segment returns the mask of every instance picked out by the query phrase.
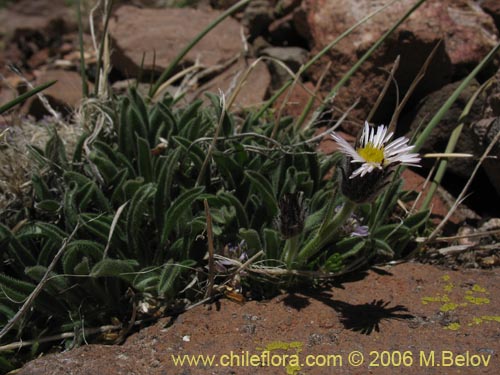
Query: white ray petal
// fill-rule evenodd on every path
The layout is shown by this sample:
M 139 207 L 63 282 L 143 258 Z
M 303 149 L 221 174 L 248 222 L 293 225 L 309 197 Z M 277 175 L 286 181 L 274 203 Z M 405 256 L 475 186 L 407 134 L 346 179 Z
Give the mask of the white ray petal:
M 351 163 L 362 163 L 359 167 L 352 172 L 350 179 L 358 176 L 362 177 L 371 172 L 376 168 L 381 169 L 397 164 L 401 164 L 411 166 L 419 166 L 421 159 L 418 153 L 410 153 L 414 150 L 414 145 L 408 145 L 409 139 L 405 137 L 400 137 L 390 142 L 390 140 L 395 133 L 389 132 L 388 127 L 381 125 L 376 128 L 370 126 L 366 120 L 364 126 L 359 142 L 360 144 L 358 149 L 354 149 L 350 144 L 341 137 L 333 133 L 332 137 L 340 147 L 340 151 L 351 158 Z M 373 148 L 383 152 L 383 162 L 376 162 L 364 159 L 357 150 L 365 147 L 370 144 L 369 148 Z
M 340 147 L 340 151 L 349 156 L 354 160 L 352 161 L 362 162 L 366 162 L 346 140 L 334 133 L 331 136 L 338 145 Z

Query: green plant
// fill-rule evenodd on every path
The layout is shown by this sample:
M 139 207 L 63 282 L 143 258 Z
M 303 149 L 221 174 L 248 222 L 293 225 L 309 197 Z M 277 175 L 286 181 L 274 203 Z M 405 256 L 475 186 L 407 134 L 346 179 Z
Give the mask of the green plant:
M 144 98 L 132 87 L 125 96 L 107 98 L 96 113 L 87 113 L 88 126 L 71 156 L 54 129 L 44 149 L 31 146 L 31 154 L 38 170 L 32 175 L 33 205 L 19 210 L 13 230 L 0 224 L 0 243 L 3 261 L 0 266 L 0 326 L 16 318 L 16 310 L 43 280 L 42 290 L 22 319 L 15 320 L 15 330 L 1 332 L 8 340 L 33 340 L 32 355 L 47 335 L 75 332 L 64 344 L 68 346 L 79 344 L 88 330 L 118 319 L 121 328 L 129 328 L 134 319 L 148 319 L 161 308 L 171 309 L 201 300 L 212 286 L 241 281 L 248 288 L 269 288 L 269 277 L 287 284 L 319 277 L 329 277 L 359 269 L 375 260 L 402 256 L 414 237 L 425 230 L 429 211 L 406 212 L 399 208 L 415 196 L 401 189 L 400 167 L 392 166 L 364 199 L 353 198 L 346 183 L 350 177 L 344 155 L 326 155 L 316 152 L 311 125 L 298 132 L 311 107 L 307 107 L 299 120 L 274 115 L 271 105 L 298 77 L 291 80 L 260 109 L 236 114 L 227 107 L 223 96 L 207 95 L 210 106 L 199 100 L 181 108 L 169 95 L 156 102 L 152 99 L 187 51 L 219 22 L 248 1 L 240 1 L 196 38 L 165 71 L 150 91 L 150 98 Z M 215 254 L 207 261 L 207 232 L 213 233 Z M 345 35 L 341 35 L 300 70 L 301 74 Z M 61 251 L 61 260 L 50 270 L 54 257 Z M 364 61 L 380 42 L 359 60 Z M 356 64 L 345 77 L 353 74 L 360 64 Z M 334 95 L 347 77 L 332 90 Z M 100 49 L 99 62 L 105 53 Z
M 44 84 L 38 86 L 21 95 L 16 98 L 15 98 L 7 103 L 0 106 L 0 114 L 4 113 L 5 112 L 19 104 L 23 102 L 29 98 L 37 94 L 56 83 L 58 81 L 51 81 Z
M 41 295 L 35 301 L 32 312 L 16 327 L 22 338 L 33 339 L 51 333 L 77 329 L 102 324 L 114 316 L 126 323 L 133 305 L 152 296 L 168 305 L 175 303 L 179 291 L 196 280 L 202 285 L 207 279 L 207 272 L 202 269 L 206 252 L 204 200 L 209 202 L 216 250 L 245 240 L 248 257 L 264 249 L 265 259 L 261 266 L 285 269 L 285 229 L 274 224 L 277 218 L 284 222 L 285 211 L 280 212 L 280 198 L 288 194 L 301 194 L 309 215 L 295 245 L 305 244 L 321 223 L 325 208 L 340 203 L 341 197 L 332 197 L 335 180 L 324 178 L 338 157 L 320 155 L 306 142 L 293 143 L 293 135 L 283 135 L 283 146 L 269 139 L 275 123 L 264 118 L 255 123 L 252 112 L 242 119 L 226 112 L 218 97 L 210 95 L 211 107 L 203 107 L 201 100 L 177 110 L 170 96 L 155 104 L 148 103 L 132 88 L 129 95 L 114 102 L 114 107 L 105 108 L 112 120 L 111 124 L 92 135 L 84 134 L 71 159 L 55 130 L 44 150 L 32 146 L 31 153 L 39 168 L 32 181 L 36 201 L 25 224 L 14 233 L 5 226 L 1 227 L 0 240 L 5 253 L 0 282 L 3 288 L 0 302 L 3 324 L 12 319 L 18 304 L 32 292 L 65 239 L 79 226 Z M 390 248 L 404 241 L 401 235 L 417 229 L 422 222 L 409 225 L 382 227 L 371 239 L 347 238 L 343 232 L 313 260 L 300 265 L 301 269 L 322 269 L 328 272 L 341 272 L 349 263 L 338 260 L 354 247 L 369 254 L 377 247 Z M 219 122 L 221 128 L 212 157 L 203 169 L 206 151 Z M 184 297 L 196 302 L 202 295 L 202 288 L 187 290 Z M 284 117 L 279 128 L 284 129 L 292 123 L 292 119 Z M 127 298 L 127 288 L 134 290 L 134 302 Z M 366 218 L 370 217 L 370 207 L 364 207 Z

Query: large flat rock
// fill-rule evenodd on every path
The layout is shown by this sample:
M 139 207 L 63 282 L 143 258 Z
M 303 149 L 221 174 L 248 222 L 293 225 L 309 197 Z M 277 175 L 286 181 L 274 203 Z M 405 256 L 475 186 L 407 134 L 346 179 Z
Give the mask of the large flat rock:
M 110 23 L 110 34 L 113 42 L 112 65 L 128 77 L 136 77 L 140 74 L 143 56 L 145 56 L 143 67 L 144 72 L 154 70 L 162 72 L 179 53 L 192 40 L 211 22 L 219 16 L 221 12 L 184 8 L 142 9 L 131 6 L 122 6 L 114 13 Z M 186 56 L 182 63 L 186 65 L 191 65 L 198 59 L 201 64 L 209 66 L 221 63 L 233 57 L 242 50 L 242 41 L 240 35 L 240 24 L 232 18 L 227 18 L 200 41 Z
M 498 269 L 489 271 L 470 270 L 454 271 L 416 263 L 407 263 L 354 275 L 349 279 L 339 280 L 335 286 L 311 291 L 304 289 L 261 302 L 248 302 L 241 305 L 224 299 L 210 309 L 198 307 L 174 319 L 166 318 L 132 336 L 121 346 L 90 345 L 64 353 L 46 356 L 27 364 L 17 375 L 90 375 L 239 374 L 379 374 L 497 374 L 500 352 L 500 319 L 499 315 L 500 300 L 497 294 L 499 275 Z M 190 355 L 197 360 L 201 355 L 214 361 L 211 365 L 203 364 L 173 363 Z M 261 356 L 268 350 L 274 364 L 249 363 L 250 356 Z M 290 362 L 297 357 L 297 364 Z

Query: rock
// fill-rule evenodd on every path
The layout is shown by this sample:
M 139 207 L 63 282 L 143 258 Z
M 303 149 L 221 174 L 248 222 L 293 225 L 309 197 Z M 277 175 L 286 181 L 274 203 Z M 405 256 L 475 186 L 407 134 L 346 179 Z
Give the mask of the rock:
M 210 0 L 210 4 L 213 8 L 218 9 L 225 9 L 229 8 L 237 3 L 240 0 Z
M 427 153 L 444 152 L 452 132 L 458 124 L 458 119 L 470 98 L 479 87 L 478 81 L 475 81 L 464 90 L 457 100 L 447 112 L 439 123 L 433 130 L 420 151 L 423 154 Z M 461 82 L 456 82 L 445 86 L 441 89 L 429 95 L 422 101 L 410 126 L 410 130 L 407 135 L 411 137 L 418 128 L 432 117 L 452 94 Z M 477 100 L 472 108 L 457 144 L 454 152 L 480 155 L 481 149 L 478 138 L 470 125 L 475 120 L 479 119 L 482 105 Z M 449 158 L 448 170 L 458 176 L 464 178 L 468 178 L 472 172 L 477 162 L 472 158 Z M 436 159 L 423 159 L 423 166 L 431 168 Z
M 14 3 L 7 8 L 0 11 L 0 34 L 5 35 L 7 39 L 7 43 L 5 53 L 8 60 L 23 64 L 31 69 L 46 62 L 48 57 L 57 53 L 57 49 L 63 42 L 63 35 L 76 30 L 72 8 L 67 6 L 64 0 L 49 1 L 45 0 L 35 1 L 23 0 Z
M 264 62 L 258 62 L 254 69 L 249 75 L 238 94 L 233 105 L 239 108 L 245 108 L 257 106 L 263 102 L 270 86 L 271 77 L 266 65 Z M 197 96 L 201 97 L 204 92 L 210 92 L 218 94 L 220 88 L 227 95 L 229 88 L 234 89 L 236 84 L 242 79 L 247 69 L 254 61 L 249 61 L 247 65 L 244 61 L 240 61 L 230 67 L 225 71 L 200 87 L 195 96 L 188 95 L 188 100 L 192 100 Z
M 468 179 L 475 167 L 480 157 L 500 130 L 500 69 L 492 82 L 492 83 L 483 95 L 479 96 L 475 101 L 468 116 L 464 120 L 464 126 L 454 152 L 472 154 L 475 158 L 449 158 L 448 171 L 463 179 Z M 458 124 L 458 120 L 467 103 L 479 87 L 478 82 L 474 81 L 462 93 L 433 131 L 421 149 L 421 153 L 444 152 L 446 146 L 453 130 Z M 449 98 L 461 82 L 457 82 L 445 86 L 441 89 L 427 96 L 422 102 L 410 126 L 409 136 L 414 133 L 419 126 L 435 114 L 445 101 Z M 490 191 L 500 197 L 500 166 L 498 162 L 500 158 L 500 148 L 497 144 L 492 150 L 489 158 L 484 161 L 482 166 L 487 177 L 480 186 L 476 186 L 473 190 L 485 190 L 488 184 L 488 179 L 493 187 Z M 424 159 L 422 164 L 429 169 L 434 161 Z M 404 125 L 404 118 L 400 124 Z M 489 204 L 490 208 L 496 206 Z
M 162 72 L 168 65 L 190 41 L 221 13 L 217 11 L 203 11 L 195 9 L 185 8 L 155 9 L 141 9 L 130 6 L 121 6 L 114 13 L 110 22 L 110 34 L 113 44 L 112 65 L 120 71 L 127 77 L 133 78 L 139 75 L 141 68 L 141 61 L 145 53 L 143 72 L 150 72 L 153 68 L 154 54 L 156 56 L 154 67 L 156 72 Z M 198 58 L 201 64 L 210 66 L 232 58 L 241 51 L 242 46 L 239 23 L 233 19 L 227 18 L 200 41 L 185 57 L 183 61 L 184 65 L 192 65 Z M 143 74 L 144 79 L 148 76 Z
M 454 202 L 454 198 L 446 190 L 439 186 L 436 193 L 433 197 L 429 207 L 431 210 L 434 224 L 438 225 L 448 213 Z M 422 197 L 417 202 L 415 208 L 418 209 L 421 207 L 423 200 L 429 189 L 429 184 L 424 188 L 426 184 L 426 179 L 410 169 L 405 169 L 402 174 L 403 184 L 403 190 L 422 192 Z M 463 204 L 454 211 L 449 220 L 453 224 L 457 225 L 468 220 L 472 220 L 477 221 L 480 217 L 472 210 Z
M 491 15 L 494 20 L 495 23 L 498 30 L 500 30 L 500 2 L 497 0 L 484 0 L 479 2 L 480 5 L 485 12 Z
M 285 93 L 279 97 L 274 106 L 278 110 L 282 108 L 282 115 L 286 115 L 291 116 L 297 119 L 301 115 L 309 100 L 312 94 L 314 94 L 315 88 L 313 84 L 309 82 L 307 82 L 302 85 L 297 84 L 293 86 L 291 94 Z M 283 106 L 283 100 L 286 100 L 286 102 Z M 319 105 L 319 99 L 316 104 Z
M 500 155 L 500 147 L 498 141 L 495 147 L 494 146 L 487 159 L 483 163 L 483 167 L 489 179 L 496 191 L 498 196 L 500 196 L 500 167 L 499 163 Z M 475 123 L 474 130 L 479 133 L 484 135 L 479 142 L 483 150 L 493 141 L 495 136 L 500 132 L 500 116 L 493 119 L 487 119 L 481 120 Z
M 483 103 L 482 114 L 481 118 L 471 125 L 472 129 L 478 140 L 480 147 L 480 154 L 482 154 L 500 131 L 500 70 L 498 70 L 486 92 L 486 97 Z M 495 188 L 496 192 L 500 197 L 500 166 L 498 161 L 500 160 L 500 147 L 497 142 L 490 153 L 491 158 L 487 159 L 483 162 L 483 167 L 489 179 Z
M 273 59 L 278 60 L 285 64 L 292 72 L 296 73 L 302 65 L 306 63 L 308 59 L 308 51 L 298 47 L 269 47 L 260 51 L 260 55 L 269 57 Z M 273 79 L 273 88 L 280 88 L 285 82 L 291 78 L 291 76 L 278 62 L 271 60 L 267 60 Z
M 213 374 L 226 375 L 285 374 L 288 366 L 298 369 L 287 373 L 316 375 L 328 373 L 325 369 L 326 365 L 306 366 L 301 363 L 304 357 L 325 365 L 326 353 L 336 353 L 338 360 L 328 362 L 336 374 L 358 374 L 366 372 L 346 366 L 347 354 L 354 350 L 368 354 L 376 348 L 381 351 L 391 347 L 406 351 L 411 365 L 405 368 L 405 375 L 414 375 L 432 372 L 422 371 L 418 357 L 431 358 L 435 350 L 448 350 L 447 358 L 456 358 L 457 363 L 465 365 L 465 356 L 470 354 L 471 363 L 481 363 L 482 367 L 467 373 L 496 374 L 495 365 L 498 361 L 498 324 L 495 320 L 500 306 L 497 290 L 500 279 L 497 270 L 462 270 L 456 272 L 447 268 L 407 261 L 391 266 L 381 264 L 371 269 L 336 278 L 334 286 L 323 287 L 318 291 L 306 285 L 263 301 L 250 301 L 240 305 L 224 298 L 207 308 L 195 307 L 175 318 L 165 317 L 130 335 L 122 345 L 90 345 L 40 357 L 25 365 L 15 375 L 170 375 Z M 216 360 L 212 365 L 189 365 L 186 360 L 201 359 Z M 258 361 L 268 349 L 271 353 L 271 360 Z M 86 334 L 87 341 L 95 340 L 95 336 Z M 189 343 L 182 339 L 190 335 Z M 460 373 L 451 369 L 445 373 Z
M 30 68 L 33 69 L 37 68 L 45 64 L 46 64 L 49 59 L 50 52 L 48 48 L 43 48 L 33 53 L 27 62 Z
M 295 28 L 295 24 L 293 20 L 293 14 L 291 13 L 284 17 L 277 19 L 270 24 L 268 30 L 268 38 L 273 45 L 278 46 L 294 46 L 307 47 L 307 41 L 303 38 L 300 35 Z
M 57 70 L 49 70 L 41 73 L 37 78 L 35 85 L 39 85 L 53 80 L 57 80 L 57 82 L 42 92 L 43 96 L 47 99 L 52 108 L 65 115 L 69 115 L 80 105 L 82 98 L 82 80 L 79 74 L 73 71 Z M 31 115 L 38 119 L 48 114 L 48 112 L 38 97 L 32 97 L 27 101 L 23 107 L 23 111 L 27 114 Z M 89 85 L 89 89 L 92 90 L 92 85 Z
M 477 231 L 480 232 L 500 231 L 500 218 L 491 218 L 485 222 L 479 227 Z M 497 244 L 500 240 L 500 233 L 496 232 L 498 233 L 491 234 L 491 240 L 497 242 Z
M 251 50 L 254 56 L 256 56 L 260 55 L 262 50 L 266 48 L 271 47 L 271 45 L 266 39 L 261 36 L 260 36 L 255 39 L 251 45 Z
M 302 0 L 279 0 L 276 5 L 275 12 L 281 15 L 286 15 L 290 13 L 299 6 L 302 2 Z
M 261 51 L 261 55 L 270 57 L 274 59 L 279 60 L 287 65 L 293 72 L 297 72 L 302 65 L 308 61 L 308 51 L 302 48 L 298 47 L 268 47 Z
M 462 237 L 457 240 L 458 245 L 473 246 L 477 245 L 479 244 L 479 240 L 478 238 L 473 236 L 476 232 L 475 228 L 471 226 L 466 223 L 465 223 L 458 229 L 457 234 L 458 237 Z
M 6 104 L 17 97 L 19 95 L 16 89 L 7 83 L 3 79 L 1 83 L 0 81 L 0 106 Z
M 274 19 L 272 6 L 268 0 L 254 0 L 248 4 L 248 5 L 245 9 L 242 22 L 246 26 L 249 35 L 248 39 L 252 41 L 257 37 L 265 33 L 268 27 Z
M 37 31 L 48 29 L 53 22 L 57 20 L 65 20 L 67 25 L 71 24 L 72 27 L 76 27 L 76 23 L 67 21 L 74 19 L 72 7 L 67 7 L 67 0 L 39 0 L 35 1 L 29 0 L 18 0 L 6 8 L 0 11 L 0 33 L 3 35 L 11 35 L 17 30 L 22 29 L 39 30 Z
M 498 41 L 498 33 L 490 16 L 477 7 L 472 7 L 467 0 L 429 0 L 422 5 L 372 56 L 351 79 L 336 98 L 336 104 L 344 109 L 351 105 L 357 98 L 361 97 L 360 105 L 352 112 L 359 125 L 347 130 L 355 134 L 373 105 L 387 78 L 387 74 L 381 74 L 380 69 L 389 70 L 397 55 L 401 56 L 400 68 L 394 76 L 402 93 L 406 91 L 432 49 L 440 39 L 444 41 L 428 70 L 426 77 L 422 80 L 414 94 L 415 101 L 458 77 L 462 76 L 482 59 Z M 355 2 L 347 0 L 332 1 L 320 0 L 304 0 L 302 7 L 303 12 L 295 12 L 296 29 L 310 39 L 316 53 L 335 38 L 362 18 L 379 7 L 381 2 L 361 0 Z M 402 0 L 393 4 L 382 13 L 366 22 L 339 43 L 323 58 L 322 63 L 312 71 L 317 79 L 321 74 L 327 61 L 333 61 L 334 65 L 325 80 L 324 87 L 329 90 L 358 59 L 365 52 L 416 2 L 412 0 Z M 387 122 L 394 109 L 394 92 L 391 88 L 373 120 L 377 122 Z

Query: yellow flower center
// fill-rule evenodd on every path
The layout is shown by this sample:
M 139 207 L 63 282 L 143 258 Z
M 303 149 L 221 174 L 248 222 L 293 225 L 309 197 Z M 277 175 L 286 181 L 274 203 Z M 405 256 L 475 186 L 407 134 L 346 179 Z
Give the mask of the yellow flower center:
M 369 163 L 373 163 L 382 164 L 384 160 L 384 148 L 377 148 L 370 142 L 363 147 L 356 150 L 359 155 L 367 162 Z

